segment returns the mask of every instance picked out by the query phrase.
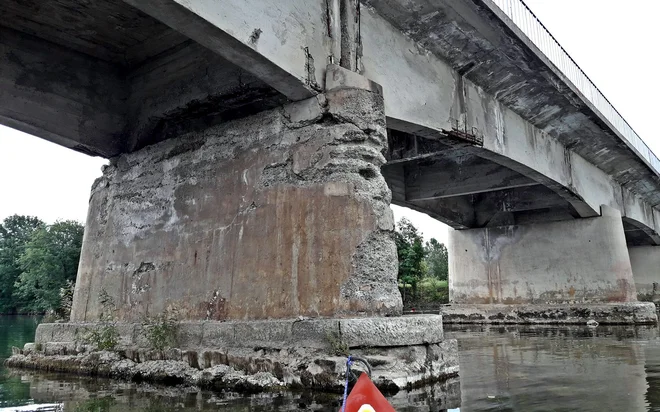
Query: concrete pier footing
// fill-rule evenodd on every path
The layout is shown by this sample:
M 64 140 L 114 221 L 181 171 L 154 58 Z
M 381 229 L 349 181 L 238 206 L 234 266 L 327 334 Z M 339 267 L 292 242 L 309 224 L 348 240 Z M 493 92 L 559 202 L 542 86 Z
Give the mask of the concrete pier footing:
M 612 325 L 635 324 L 656 324 L 658 320 L 655 304 L 647 302 L 622 302 L 618 303 L 562 304 L 451 304 L 443 306 L 440 311 L 445 323 L 506 324 L 566 324 L 587 325 L 608 324 Z
M 143 324 L 121 323 L 115 325 L 122 339 L 112 354 L 103 354 L 83 344 L 83 336 L 97 325 L 93 323 L 59 323 L 38 325 L 35 344 L 28 344 L 8 361 L 9 366 L 115 377 L 124 379 L 163 380 L 166 375 L 186 383 L 207 386 L 210 380 L 217 386 L 225 385 L 240 391 L 242 385 L 249 384 L 260 390 L 276 387 L 300 387 L 329 391 L 341 391 L 345 380 L 346 358 L 349 354 L 366 358 L 373 368 L 372 381 L 383 390 L 395 392 L 449 379 L 458 374 L 458 350 L 456 340 L 444 339 L 442 317 L 437 314 L 386 318 L 315 319 L 274 320 L 270 321 L 182 322 L 176 328 L 176 348 L 155 351 L 145 337 Z

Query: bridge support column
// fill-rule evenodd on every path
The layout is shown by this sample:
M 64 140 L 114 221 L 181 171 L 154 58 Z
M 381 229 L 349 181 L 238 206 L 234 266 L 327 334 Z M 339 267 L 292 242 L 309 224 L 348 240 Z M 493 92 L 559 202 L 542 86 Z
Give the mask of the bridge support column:
M 637 299 L 641 301 L 651 301 L 656 302 L 660 301 L 660 246 L 637 246 L 629 248 L 629 253 L 637 295 Z
M 179 136 L 114 159 L 93 187 L 70 324 L 40 324 L 35 341 L 49 353 L 49 347 L 64 353 L 77 350 L 76 341 L 105 314 L 117 319 L 123 348 L 135 355 L 131 360 L 163 359 L 163 351 L 152 353 L 142 321 L 176 310 L 180 319 L 176 332 L 176 345 L 190 355 L 174 359 L 187 361 L 190 368 L 203 369 L 223 364 L 249 372 L 272 372 L 268 385 L 300 385 L 328 390 L 342 389 L 346 354 L 360 355 L 367 348 L 381 357 L 373 372 L 379 386 L 405 388 L 414 383 L 445 379 L 458 373 L 457 341 L 443 339 L 441 315 L 401 317 L 402 302 L 397 283 L 397 261 L 390 191 L 380 171 L 387 142 L 381 87 L 352 72 L 330 65 L 325 94 L 218 126 L 187 131 Z M 63 369 L 80 367 L 71 361 Z
M 450 237 L 449 257 L 450 261 L 450 305 L 445 312 L 445 321 L 510 322 L 536 322 L 581 323 L 591 319 L 606 323 L 642 323 L 655 321 L 656 317 L 652 305 L 637 303 L 634 280 L 620 213 L 614 209 L 602 206 L 601 217 L 535 224 L 452 231 Z
M 73 321 L 94 321 L 103 309 L 97 296 L 103 291 L 115 300 L 120 320 L 135 321 L 176 306 L 187 320 L 269 319 L 308 316 L 399 315 L 403 309 L 396 281 L 397 268 L 389 190 L 380 172 L 386 140 L 382 95 L 376 89 L 336 88 L 323 95 L 201 131 L 190 132 L 113 160 L 93 188 L 72 313 Z

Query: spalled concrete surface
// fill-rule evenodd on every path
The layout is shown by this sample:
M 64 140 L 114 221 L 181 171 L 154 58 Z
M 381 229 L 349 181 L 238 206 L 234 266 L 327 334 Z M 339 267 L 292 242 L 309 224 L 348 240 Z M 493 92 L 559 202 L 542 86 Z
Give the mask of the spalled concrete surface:
M 628 302 L 626 303 L 571 304 L 474 304 L 451 304 L 443 306 L 440 311 L 445 323 L 510 324 L 574 324 L 587 325 L 608 324 L 656 324 L 658 320 L 655 304 L 647 302 Z
M 104 290 L 116 303 L 119 319 L 129 321 L 176 306 L 187 320 L 201 320 L 289 318 L 299 316 L 344 316 L 352 314 L 400 314 L 402 305 L 396 282 L 396 254 L 389 189 L 380 173 L 386 141 L 382 96 L 368 90 L 339 88 L 321 96 L 198 132 L 192 132 L 113 159 L 93 188 L 72 312 L 72 321 L 96 321 L 101 311 L 98 295 Z
M 643 301 L 656 301 L 660 300 L 660 248 L 656 246 L 639 246 L 637 247 L 630 247 L 628 250 L 636 288 L 637 295 L 637 299 Z
M 99 352 L 92 346 L 82 343 L 86 332 L 96 325 L 92 323 L 56 323 L 39 325 L 34 342 L 18 350 L 7 364 L 14 367 L 106 376 L 117 378 L 217 386 L 240 391 L 246 379 L 258 390 L 282 387 L 299 387 L 335 391 L 343 390 L 346 355 L 365 357 L 373 368 L 372 378 L 379 387 L 388 391 L 408 389 L 448 379 L 458 373 L 458 350 L 456 340 L 444 340 L 442 318 L 438 315 L 418 315 L 389 318 L 313 319 L 302 320 L 180 322 L 176 327 L 175 348 L 152 350 L 140 323 L 120 323 L 116 325 L 121 334 L 121 340 L 113 352 Z M 215 377 L 218 368 L 224 370 Z
M 451 231 L 449 242 L 449 281 L 450 303 L 504 303 L 511 304 L 538 303 L 628 302 L 636 299 L 635 286 L 621 218 L 617 210 L 603 206 L 602 217 L 550 223 Z
M 241 392 L 256 392 L 289 388 L 300 388 L 339 393 L 343 390 L 346 370 L 346 356 L 301 347 L 266 350 L 262 348 L 209 350 L 187 350 L 171 349 L 164 351 L 124 349 L 112 352 L 95 350 L 72 342 L 62 343 L 47 343 L 41 346 L 43 350 L 36 350 L 34 345 L 29 344 L 22 350 L 16 349 L 14 355 L 6 361 L 6 366 L 15 368 L 43 370 L 113 378 L 117 379 L 192 385 Z M 458 346 L 456 340 L 444 340 L 438 344 L 394 347 L 374 347 L 367 349 L 353 349 L 350 354 L 365 358 L 372 366 L 372 381 L 385 393 L 416 388 L 447 380 L 458 375 Z

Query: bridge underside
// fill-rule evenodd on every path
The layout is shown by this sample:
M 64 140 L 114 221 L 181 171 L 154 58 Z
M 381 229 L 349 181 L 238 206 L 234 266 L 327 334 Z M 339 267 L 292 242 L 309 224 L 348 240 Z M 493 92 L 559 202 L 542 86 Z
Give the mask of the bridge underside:
M 241 0 L 226 3 L 173 0 L 103 0 L 98 2 L 5 0 L 0 9 L 0 119 L 2 123 L 88 154 L 111 158 L 111 165 L 93 190 L 74 318 L 87 321 L 99 314 L 93 296 L 105 287 L 113 288 L 129 319 L 133 308 L 163 310 L 171 299 L 188 304 L 188 318 L 261 319 L 275 313 L 280 317 L 344 314 L 397 314 L 401 303 L 396 289 L 388 184 L 392 203 L 424 212 L 458 230 L 454 238 L 483 244 L 482 253 L 463 248 L 472 263 L 486 255 L 486 266 L 455 265 L 455 272 L 480 273 L 491 283 L 505 263 L 518 276 L 527 276 L 529 258 L 518 251 L 503 261 L 488 239 L 501 239 L 511 250 L 518 240 L 505 227 L 543 243 L 542 224 L 551 233 L 573 232 L 573 251 L 592 240 L 586 233 L 610 235 L 603 250 L 613 251 L 606 290 L 620 302 L 632 299 L 631 263 L 625 248 L 660 245 L 660 179 L 579 92 L 505 21 L 498 19 L 489 1 L 415 0 L 415 11 L 407 0 L 366 0 L 358 8 L 353 1 L 292 0 L 284 2 Z M 654 280 L 653 261 L 639 256 L 636 266 Z M 195 273 L 201 281 L 192 288 L 180 273 Z M 556 272 L 568 273 L 561 256 L 551 263 Z M 318 299 L 323 293 L 334 296 L 326 307 Z M 592 244 L 583 255 L 594 257 L 600 252 Z M 346 227 L 345 209 L 356 226 Z M 260 247 L 242 249 L 252 241 Z M 616 210 L 605 218 L 601 210 Z
M 0 3 L 0 85 L 0 122 L 84 153 L 108 158 L 136 150 L 177 135 L 183 130 L 197 129 L 278 106 L 288 100 L 283 95 L 258 78 L 164 24 L 120 0 L 105 0 L 97 2 L 82 2 L 78 0 L 38 1 L 20 1 L 10 0 Z
M 548 186 L 508 166 L 511 161 L 496 162 L 502 159 L 468 141 L 463 136 L 447 136 L 443 138 L 427 138 L 389 129 L 389 161 L 381 170 L 392 191 L 392 203 L 427 214 L 455 229 L 468 229 L 516 225 L 577 219 L 590 216 L 580 216 L 578 209 L 588 207 L 580 197 L 562 187 L 558 191 L 554 185 Z M 628 246 L 659 245 L 660 239 L 655 231 L 644 224 L 628 217 L 623 217 L 623 225 Z

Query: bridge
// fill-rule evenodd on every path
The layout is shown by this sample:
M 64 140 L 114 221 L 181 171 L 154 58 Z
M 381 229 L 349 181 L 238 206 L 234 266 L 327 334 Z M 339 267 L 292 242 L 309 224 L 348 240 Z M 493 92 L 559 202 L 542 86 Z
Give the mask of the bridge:
M 456 304 L 548 304 L 628 302 L 654 294 L 660 259 L 660 161 L 520 0 L 234 0 L 106 0 L 91 2 L 76 0 L 4 0 L 0 6 L 0 122 L 80 152 L 111 159 L 93 187 L 71 321 L 94 321 L 102 308 L 97 296 L 104 290 L 116 299 L 121 319 L 129 322 L 178 304 L 188 320 L 240 320 L 399 315 L 401 311 L 390 202 L 420 211 L 450 225 L 450 298 Z

